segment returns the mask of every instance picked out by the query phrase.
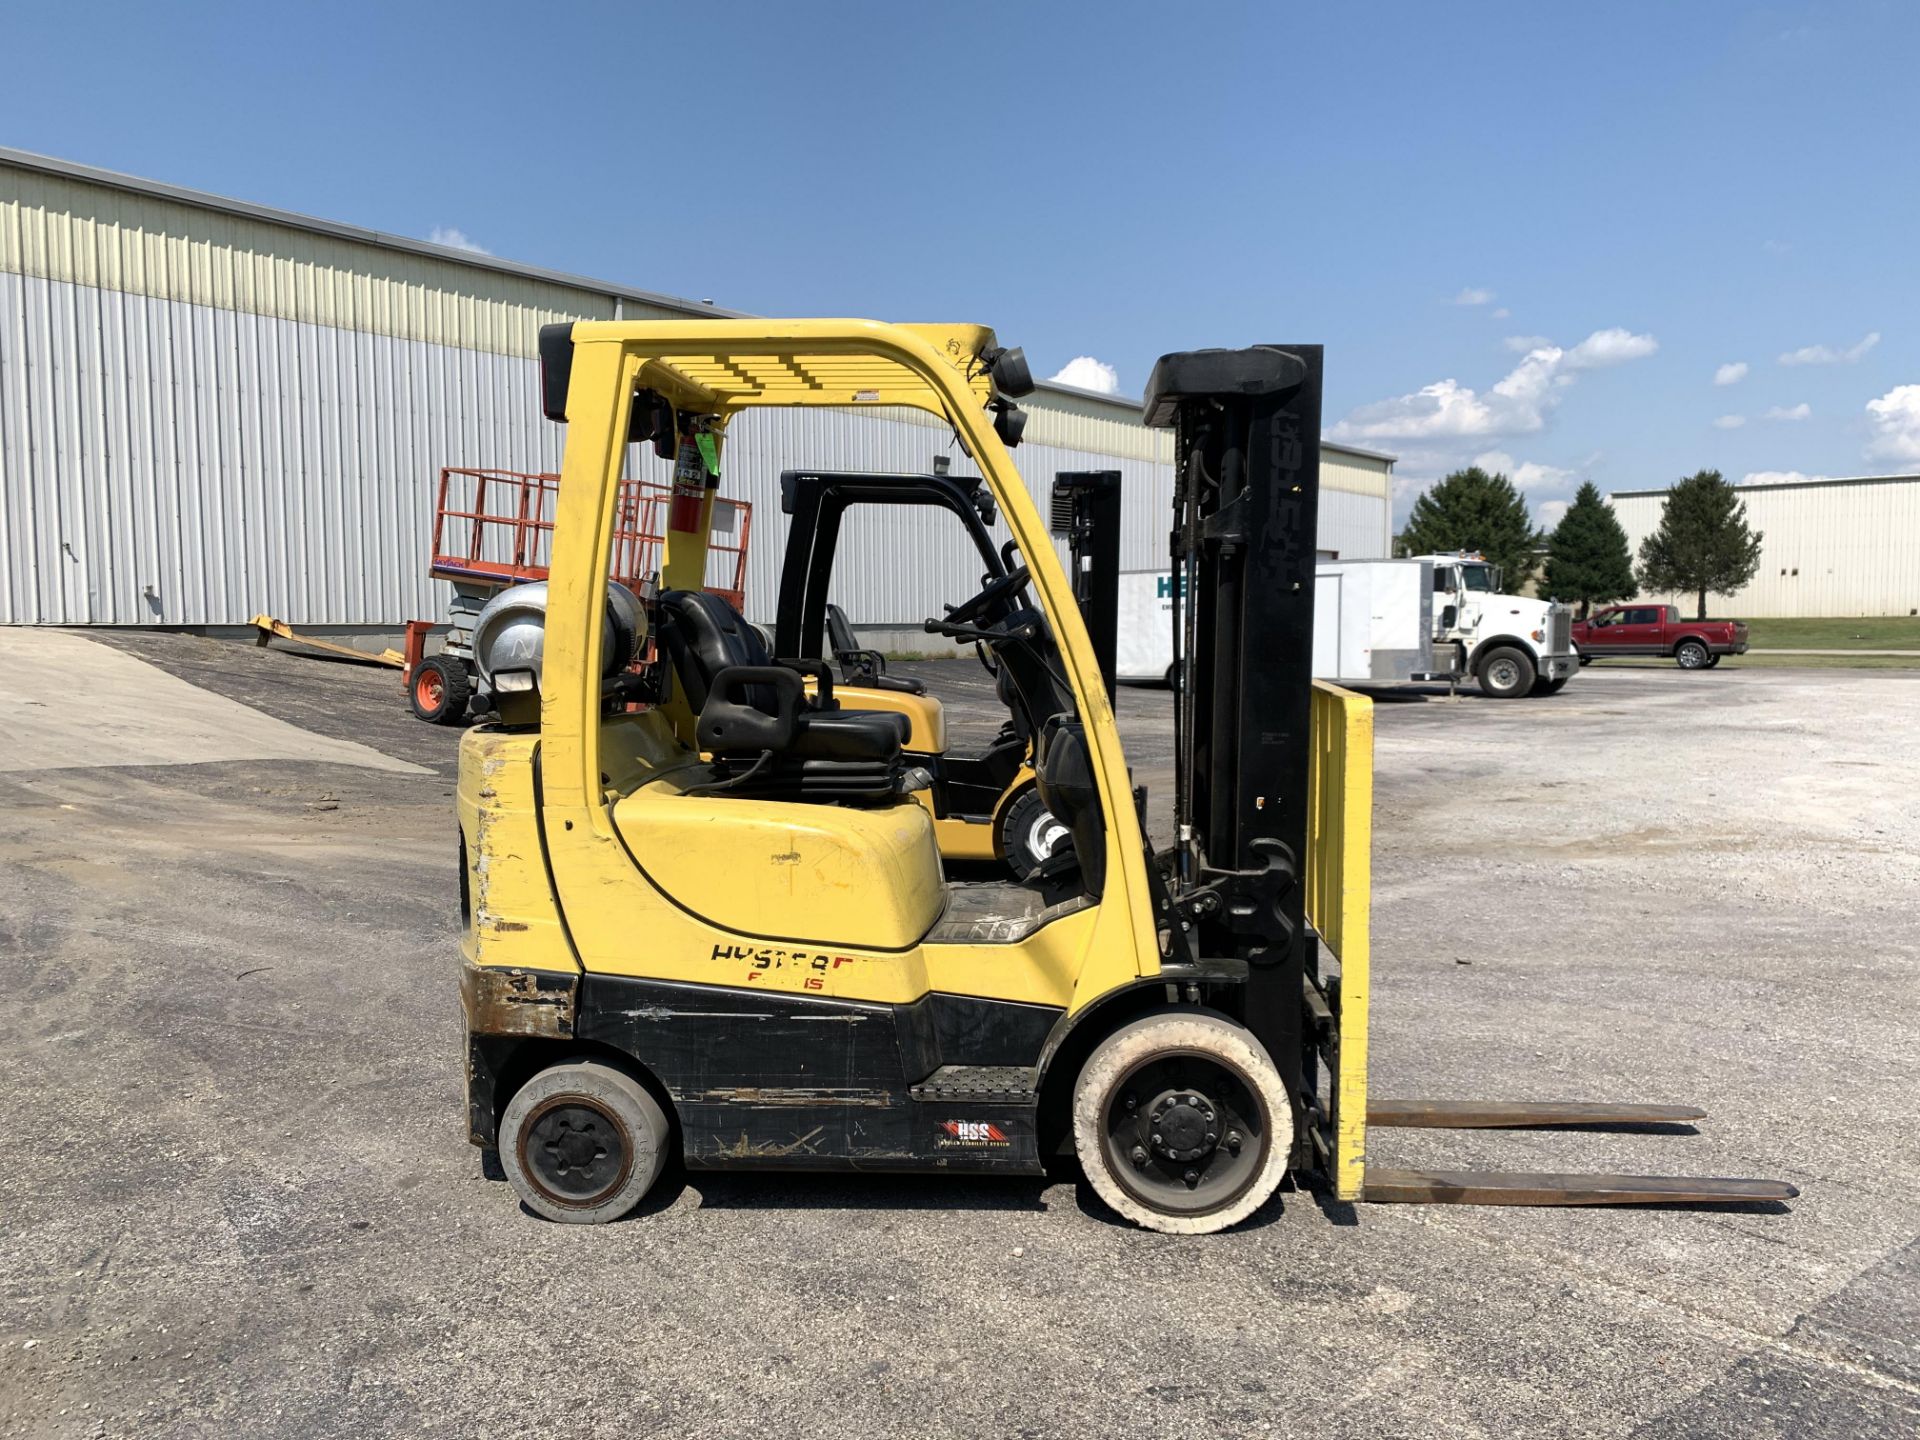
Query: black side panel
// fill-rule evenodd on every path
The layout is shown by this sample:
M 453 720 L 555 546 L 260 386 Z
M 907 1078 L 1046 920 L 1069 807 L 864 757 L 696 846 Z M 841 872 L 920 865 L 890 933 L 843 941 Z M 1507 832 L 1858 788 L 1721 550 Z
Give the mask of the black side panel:
M 938 1007 L 888 1005 L 590 974 L 581 983 L 575 1034 L 631 1055 L 660 1082 L 675 1105 L 687 1163 L 693 1168 L 899 1169 L 959 1168 L 1032 1172 L 1038 1165 L 1030 1105 L 998 1104 L 989 1117 L 1004 1143 L 957 1148 L 947 1122 L 975 1119 L 972 1111 L 925 1115 L 909 1091 L 936 1055 L 943 1021 Z M 998 1034 L 992 1023 L 975 1016 L 947 1021 L 956 1034 Z
M 1050 1032 L 1065 1012 L 1058 1007 L 1008 1002 L 935 992 L 903 1010 L 925 1008 L 929 1013 L 937 1039 L 940 1064 L 974 1067 L 1003 1066 L 1036 1067 Z

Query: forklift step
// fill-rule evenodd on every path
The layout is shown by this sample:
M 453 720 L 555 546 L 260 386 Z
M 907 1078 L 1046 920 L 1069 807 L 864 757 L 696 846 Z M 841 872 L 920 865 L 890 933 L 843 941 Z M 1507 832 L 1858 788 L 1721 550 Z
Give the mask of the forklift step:
M 910 1087 L 911 1098 L 921 1102 L 990 1101 L 1011 1102 L 1029 1105 L 1035 1103 L 1034 1071 L 1031 1067 L 1011 1066 L 973 1066 L 949 1065 L 941 1067 L 923 1081 Z
M 1369 1101 L 1367 1121 L 1371 1127 L 1431 1129 L 1519 1129 L 1552 1128 L 1625 1129 L 1644 1127 L 1689 1126 L 1707 1114 L 1697 1107 L 1569 1102 L 1562 1103 L 1377 1100 Z
M 1795 1186 L 1784 1182 L 1728 1178 L 1578 1174 L 1394 1170 L 1367 1167 L 1362 1198 L 1369 1203 L 1424 1203 L 1502 1206 L 1604 1206 L 1621 1205 L 1750 1204 L 1791 1200 L 1800 1194 Z

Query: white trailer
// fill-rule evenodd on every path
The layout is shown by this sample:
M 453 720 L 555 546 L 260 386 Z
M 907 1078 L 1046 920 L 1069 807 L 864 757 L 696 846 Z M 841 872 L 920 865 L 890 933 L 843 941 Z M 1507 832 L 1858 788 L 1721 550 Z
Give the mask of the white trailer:
M 1433 635 L 1433 566 L 1418 560 L 1322 560 L 1317 567 L 1313 661 L 1314 677 L 1345 684 L 1380 685 L 1447 677 L 1435 674 Z
M 1315 677 L 1343 683 L 1377 685 L 1450 678 L 1448 665 L 1435 663 L 1432 563 L 1412 560 L 1320 561 L 1317 570 L 1313 667 Z M 1171 681 L 1173 578 L 1165 572 L 1145 571 L 1120 574 L 1116 671 L 1120 681 Z

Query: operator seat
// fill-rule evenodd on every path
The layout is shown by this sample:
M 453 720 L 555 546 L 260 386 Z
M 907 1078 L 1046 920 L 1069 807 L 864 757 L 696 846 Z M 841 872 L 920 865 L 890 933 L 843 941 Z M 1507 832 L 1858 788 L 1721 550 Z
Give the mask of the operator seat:
M 777 662 L 761 636 L 724 598 L 703 591 L 665 591 L 658 597 L 659 635 L 696 722 L 696 743 L 713 757 L 718 781 L 702 791 L 765 799 L 869 801 L 896 797 L 912 774 L 903 766 L 902 747 L 910 726 L 905 715 L 841 710 L 832 697 L 831 674 L 822 662 Z M 805 696 L 800 670 L 813 672 L 819 687 L 816 697 Z
M 842 678 L 846 683 L 922 696 L 927 692 L 924 682 L 914 678 L 887 675 L 884 657 L 876 650 L 859 646 L 857 637 L 844 611 L 836 604 L 828 603 L 825 608 L 825 620 L 829 647 L 834 659 L 841 667 Z

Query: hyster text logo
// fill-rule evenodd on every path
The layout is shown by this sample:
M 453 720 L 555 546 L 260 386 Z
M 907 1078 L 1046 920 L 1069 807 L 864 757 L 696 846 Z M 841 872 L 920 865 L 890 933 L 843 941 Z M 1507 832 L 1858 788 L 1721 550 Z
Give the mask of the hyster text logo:
M 999 1127 L 988 1122 L 950 1120 L 941 1124 L 940 1130 L 950 1143 L 973 1144 L 986 1144 L 1007 1143 L 1007 1137 Z

